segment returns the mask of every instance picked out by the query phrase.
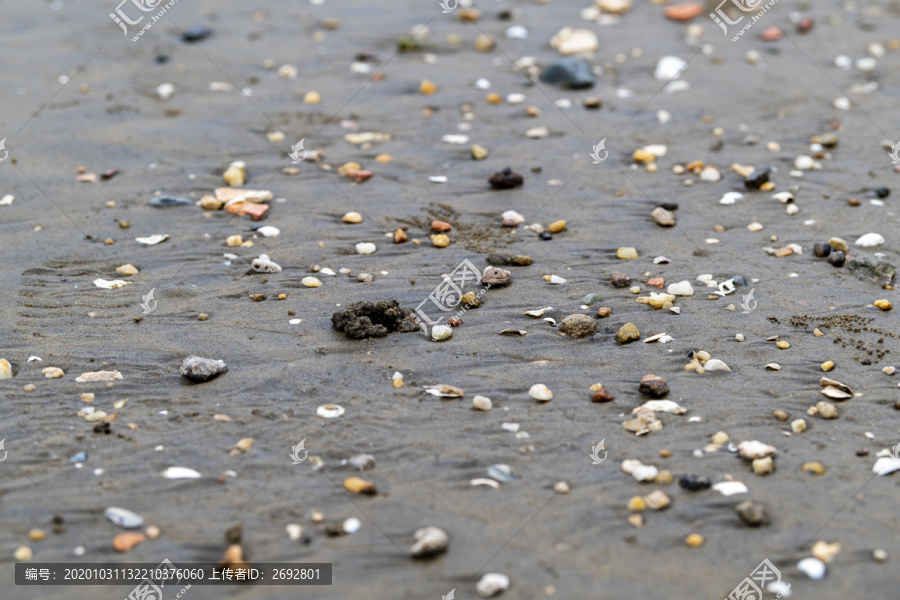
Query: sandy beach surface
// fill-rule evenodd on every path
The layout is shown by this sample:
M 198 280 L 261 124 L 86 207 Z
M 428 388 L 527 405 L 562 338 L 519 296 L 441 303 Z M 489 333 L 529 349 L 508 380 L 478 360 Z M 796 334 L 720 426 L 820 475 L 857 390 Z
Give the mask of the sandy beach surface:
M 898 265 L 897 170 L 889 152 L 900 135 L 900 10 L 886 2 L 778 2 L 734 43 L 702 10 L 691 22 L 667 19 L 664 5 L 637 0 L 626 12 L 582 15 L 589 2 L 485 2 L 444 12 L 438 2 L 255 2 L 180 0 L 134 42 L 110 18 L 113 2 L 4 2 L 0 131 L 7 154 L 0 167 L 0 218 L 0 353 L 14 376 L 1 380 L 0 595 L 3 599 L 124 599 L 133 586 L 16 586 L 14 563 L 218 563 L 235 544 L 248 563 L 333 563 L 332 586 L 192 586 L 181 598 L 473 599 L 485 573 L 509 576 L 501 598 L 724 599 L 767 558 L 795 598 L 897 598 L 900 531 L 896 525 L 900 476 L 873 473 L 873 464 L 900 442 L 900 376 L 884 372 L 899 359 L 896 314 L 873 303 L 898 301 L 893 287 L 856 278 L 848 264 L 865 257 Z M 359 340 L 334 330 L 331 315 L 353 303 L 396 299 L 400 306 L 450 316 L 424 300 L 465 260 L 483 272 L 491 254 L 531 257 L 530 266 L 495 264 L 511 273 L 508 285 L 492 285 L 442 343 L 418 331 Z M 232 161 L 245 162 L 245 187 L 273 192 L 262 220 L 189 204 L 159 208 L 150 199 L 167 195 L 199 201 L 219 188 Z M 595 86 L 576 90 L 538 80 L 538 72 L 563 56 L 549 41 L 565 26 L 593 31 L 597 47 L 581 55 L 595 72 Z M 663 412 L 642 436 L 623 426 L 650 397 L 638 390 L 646 374 L 661 376 L 683 414 Z M 112 545 L 125 530 L 103 516 L 109 506 L 131 510 L 159 531 L 125 553 Z M 431 558 L 410 558 L 415 531 L 436 525 L 450 536 L 446 550 Z M 180 376 L 189 354 L 225 361 L 228 371 L 201 384 Z M 759 474 L 735 450 L 752 439 L 776 448 L 771 473 Z M 680 314 L 635 301 L 686 280 L 695 293 L 674 299 Z M 712 488 L 691 491 L 678 484 L 684 475 L 745 483 L 748 492 L 727 496 Z M 847 265 L 835 267 L 813 250 L 833 237 L 846 241 Z M 767 507 L 769 523 L 751 527 L 733 508 L 746 499 Z M 572 314 L 588 315 L 594 334 L 565 337 L 557 325 Z M 747 189 L 741 167 L 772 168 L 769 190 Z M 487 178 L 506 167 L 523 176 L 520 187 L 492 190 Z M 656 480 L 640 482 L 622 470 L 630 458 L 657 468 Z M 822 376 L 850 387 L 849 400 L 822 395 Z M 121 380 L 78 383 L 76 377 L 94 371 L 120 371 Z M 658 226 L 650 212 L 673 203 L 674 227 Z M 424 389 L 441 384 L 460 388 L 463 397 L 439 398 Z M 449 223 L 447 247 L 432 243 L 434 220 Z M 261 253 L 282 267 L 271 274 L 252 269 Z M 616 336 L 627 322 L 639 329 L 638 340 L 621 344 Z M 170 466 L 194 469 L 200 478 L 166 479 Z M 354 494 L 351 476 L 374 483 L 376 494 Z M 729 371 L 685 369 L 710 359 L 726 362 Z M 720 298 L 718 285 L 736 276 L 747 284 Z M 186 43 L 182 33 L 201 24 L 213 35 Z M 357 143 L 345 135 L 387 133 L 390 140 Z M 565 228 L 542 240 L 535 228 L 563 220 Z M 807 561 L 824 557 L 825 577 L 813 580 Z M 836 406 L 837 419 L 811 411 L 822 400 Z M 349 459 L 371 454 L 375 466 L 360 472 Z M 528 395 L 540 383 L 553 392 L 549 403 Z M 316 409 L 334 403 L 344 414 L 325 420 Z M 501 215 L 512 209 L 524 222 L 504 228 Z M 474 396 L 490 397 L 491 411 L 474 410 Z M 157 233 L 170 236 L 155 246 L 135 241 Z M 592 402 L 597 382 L 615 399 Z M 857 243 L 869 232 L 884 238 L 876 247 Z M 615 288 L 612 273 L 628 274 L 631 284 Z M 488 36 L 496 47 L 476 49 L 478 36 Z M 621 248 L 635 248 L 638 258 L 616 258 Z M 277 227 L 276 237 L 260 235 L 255 226 Z M 119 7 L 134 18 L 142 12 L 130 2 Z M 129 282 L 104 290 L 94 280 Z M 374 254 L 359 254 L 359 243 L 375 244 Z M 641 342 L 664 332 L 668 343 Z M 486 289 L 469 279 L 463 292 Z M 538 319 L 522 313 L 549 307 Z M 475 161 L 473 143 L 488 151 Z M 393 243 L 401 227 L 409 241 Z

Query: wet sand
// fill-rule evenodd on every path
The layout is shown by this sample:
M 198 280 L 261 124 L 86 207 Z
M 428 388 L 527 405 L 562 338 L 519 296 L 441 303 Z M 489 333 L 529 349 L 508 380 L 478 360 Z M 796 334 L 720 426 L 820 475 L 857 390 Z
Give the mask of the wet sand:
M 873 29 L 856 26 L 853 14 L 817 5 L 814 30 L 799 36 L 787 20 L 791 6 L 778 4 L 769 14 L 788 34 L 771 53 L 758 37 L 768 18 L 733 44 L 703 16 L 711 56 L 685 41 L 684 25 L 663 19 L 660 6 L 638 4 L 614 27 L 582 22 L 579 3 L 524 4 L 513 22 L 495 18 L 500 5 L 484 5 L 478 24 L 463 23 L 428 4 L 195 4 L 182 0 L 137 43 L 130 43 L 107 17 L 112 5 L 10 5 L 0 47 L 6 57 L 0 136 L 8 136 L 0 193 L 16 196 L 12 206 L 0 206 L 3 352 L 17 375 L 2 382 L 6 449 L 0 505 L 0 586 L 3 598 L 125 598 L 130 587 L 15 587 L 14 549 L 27 544 L 38 561 L 71 561 L 74 547 L 85 546 L 84 562 L 217 562 L 225 552 L 224 528 L 242 522 L 244 552 L 251 562 L 333 562 L 332 587 L 192 587 L 189 598 L 399 598 L 476 597 L 475 584 L 484 572 L 505 572 L 513 582 L 502 598 L 723 598 L 766 557 L 777 566 L 797 598 L 894 597 L 900 542 L 894 526 L 898 476 L 872 477 L 875 453 L 898 442 L 897 379 L 881 372 L 898 354 L 895 336 L 791 326 L 791 316 L 860 315 L 885 331 L 896 332 L 896 315 L 870 306 L 875 299 L 897 297 L 811 255 L 813 242 L 880 232 L 886 261 L 898 264 L 896 192 L 874 207 L 869 190 L 899 181 L 879 140 L 894 138 L 900 52 L 889 49 L 874 75 L 834 68 L 834 55 L 864 56 L 866 44 L 895 37 L 898 14 L 863 18 Z M 414 308 L 465 258 L 484 269 L 488 252 L 531 256 L 531 267 L 511 267 L 512 285 L 489 290 L 448 341 L 438 344 L 415 332 L 356 342 L 332 330 L 331 315 L 343 304 L 392 298 Z M 274 191 L 266 223 L 282 229 L 278 238 L 253 238 L 253 248 L 228 248 L 227 235 L 252 236 L 250 219 L 193 207 L 153 208 L 147 202 L 157 191 L 197 199 L 222 185 L 221 174 L 232 160 L 246 160 L 250 187 Z M 594 63 L 606 67 L 595 88 L 581 92 L 530 83 L 510 62 L 528 55 L 544 66 L 559 56 L 546 41 L 563 26 L 591 27 L 601 39 Z M 664 429 L 638 438 L 622 428 L 629 412 L 644 402 L 637 385 L 647 372 L 663 376 L 687 416 L 660 414 Z M 612 271 L 627 272 L 647 292 L 645 274 L 695 282 L 696 296 L 677 300 L 681 315 L 651 309 L 608 282 Z M 581 298 L 594 291 L 612 311 L 593 338 L 569 339 L 522 312 L 550 305 L 557 320 L 580 310 Z M 716 431 L 777 446 L 776 472 L 762 477 L 728 450 L 694 457 Z M 110 546 L 119 529 L 102 516 L 108 505 L 132 509 L 163 532 L 124 556 Z M 765 192 L 747 192 L 731 163 L 777 167 L 778 192 L 798 183 L 796 217 Z M 838 365 L 830 374 L 863 395 L 838 405 L 839 419 L 827 421 L 804 413 L 817 402 L 821 362 Z M 726 308 L 748 290 L 711 302 L 695 277 L 752 279 L 758 307 L 748 314 Z M 791 178 L 791 163 L 834 121 L 844 126 L 823 170 Z M 450 534 L 449 552 L 430 561 L 411 561 L 406 555 L 416 528 L 437 524 Z M 341 483 L 356 471 L 340 462 L 359 452 L 375 455 L 376 497 L 349 495 Z M 824 581 L 812 581 L 795 567 L 819 539 L 843 544 Z M 179 364 L 189 353 L 225 360 L 229 373 L 197 386 L 179 377 Z M 667 95 L 652 74 L 659 57 L 672 54 L 687 60 L 688 91 Z M 688 493 L 676 484 L 683 473 L 744 481 L 751 493 L 727 498 L 712 490 Z M 500 228 L 499 214 L 510 208 L 539 224 L 566 219 L 567 230 L 545 242 L 529 231 Z M 673 499 L 665 512 L 646 511 L 640 530 L 626 523 L 628 499 L 661 488 Z M 675 485 L 636 484 L 618 468 L 629 457 L 673 472 Z M 696 159 L 718 166 L 723 180 L 686 187 L 670 168 Z M 768 504 L 773 523 L 755 530 L 744 525 L 731 508 L 747 497 Z M 427 21 L 434 64 L 417 52 L 396 54 L 396 39 Z M 117 415 L 107 436 L 77 416 L 84 392 L 94 392 L 93 408 Z M 343 119 L 394 138 L 365 150 L 344 141 Z M 729 363 L 731 374 L 684 371 L 690 351 L 702 349 Z M 649 143 L 669 146 L 656 174 L 632 167 L 631 152 Z M 468 485 L 494 463 L 511 464 L 516 478 L 496 489 Z M 326 158 L 300 164 L 298 176 L 284 176 L 290 146 L 300 139 Z M 667 332 L 671 343 L 617 345 L 615 332 L 629 321 L 645 336 Z M 877 79 L 881 90 L 852 98 L 849 112 L 831 108 L 842 87 Z M 525 93 L 525 105 L 489 105 L 472 83 L 483 76 L 498 94 Z M 526 178 L 521 189 L 491 191 L 487 176 L 508 165 Z M 424 225 L 436 217 L 452 223 L 450 247 L 432 248 Z M 678 202 L 676 229 L 658 228 L 648 216 L 660 202 Z M 350 271 L 311 289 L 300 285 L 313 264 Z M 84 371 L 120 369 L 125 379 L 110 385 L 74 382 Z M 179 41 L 179 29 L 205 22 L 216 34 L 194 46 Z M 349 71 L 359 53 L 373 54 L 382 82 Z M 337 174 L 337 167 L 353 160 L 376 174 L 361 185 Z M 110 182 L 76 183 L 76 168 L 122 170 Z M 325 466 L 291 465 L 290 448 L 301 440 Z M 324 525 L 352 517 L 363 523 L 353 536 L 328 537 Z M 837 336 L 892 350 L 882 361 L 837 342 Z M 778 409 L 807 420 L 808 431 L 786 437 L 789 427 L 771 416 Z M 462 387 L 465 398 L 445 401 L 422 392 L 433 383 Z M 201 471 L 200 480 L 171 481 L 159 474 L 171 465 Z M 247 273 L 262 252 L 284 267 L 278 274 Z M 422 244 L 393 244 L 383 235 L 404 224 Z M 609 404 L 592 404 L 589 386 L 600 381 L 617 397 Z M 536 382 L 553 389 L 554 402 L 539 405 L 526 392 Z M 803 244 L 803 255 L 776 259 L 761 248 Z M 495 37 L 500 48 L 485 54 L 472 49 L 480 31 Z M 344 416 L 326 422 L 315 413 L 326 402 L 345 406 Z M 262 64 L 296 64 L 301 76 L 287 81 Z M 252 95 L 209 91 L 212 80 L 252 89 Z M 125 288 L 106 291 L 92 286 L 94 278 L 132 280 Z M 301 523 L 309 543 L 291 542 L 284 531 L 286 523 Z M 605 137 L 609 160 L 593 165 L 587 153 Z M 513 23 L 529 28 L 527 40 L 507 40 L 502 33 Z M 588 453 L 603 438 L 610 458 L 593 466 Z M 457 131 L 464 103 L 474 105 L 470 131 Z M 159 233 L 172 236 L 157 246 L 139 245 L 133 238 Z M 143 316 L 139 303 L 152 288 L 159 307 Z M 471 409 L 476 393 L 493 399 L 491 413 Z M 525 139 L 525 129 L 545 125 L 552 133 L 544 139 Z M 745 193 L 733 207 L 717 204 L 727 190 Z M 254 437 L 250 452 L 229 456 L 236 441 Z M 591 94 L 604 97 L 599 112 L 579 105 Z M 638 260 L 615 259 L 621 246 L 637 247 Z M 809 460 L 826 466 L 823 477 L 800 471 Z M 490 150 L 486 161 L 471 160 L 472 142 Z M 438 84 L 435 96 L 417 93 L 422 78 Z M 168 102 L 153 91 L 166 81 L 176 86 Z M 468 134 L 465 145 L 443 144 L 441 135 Z M 690 532 L 705 536 L 699 551 L 683 543 Z M 90 456 L 81 470 L 67 460 L 82 449 Z M 375 255 L 354 254 L 358 242 L 375 242 Z M 362 225 L 341 223 L 346 211 L 363 213 Z M 63 379 L 44 379 L 46 365 L 65 369 Z M 129 262 L 140 274 L 121 278 L 114 269 Z M 27 540 L 32 527 L 49 532 L 43 543 Z M 519 423 L 527 438 L 502 430 L 501 423 Z M 792 346 L 781 351 L 765 339 L 776 334 Z M 496 335 L 505 328 L 526 329 L 525 338 Z M 871 560 L 874 548 L 888 550 L 887 565 Z M 301 102 L 310 89 L 322 94 L 320 105 Z M 55 514 L 65 515 L 65 531 L 51 532 Z M 286 141 L 270 143 L 266 131 L 283 130 Z M 542 280 L 551 273 L 568 279 L 561 287 Z M 328 16 L 341 18 L 336 31 L 321 26 Z M 556 481 L 570 482 L 570 494 L 554 493 Z M 763 58 L 754 66 L 743 59 L 754 48 Z M 405 387 L 391 388 L 393 372 L 403 373 Z M 656 111 L 669 110 L 673 120 L 659 125 Z M 552 103 L 564 97 L 575 105 L 560 111 Z M 375 275 L 372 284 L 355 281 L 361 271 Z M 325 524 L 311 523 L 312 510 L 324 512 Z M 539 106 L 542 116 L 526 118 L 527 105 Z

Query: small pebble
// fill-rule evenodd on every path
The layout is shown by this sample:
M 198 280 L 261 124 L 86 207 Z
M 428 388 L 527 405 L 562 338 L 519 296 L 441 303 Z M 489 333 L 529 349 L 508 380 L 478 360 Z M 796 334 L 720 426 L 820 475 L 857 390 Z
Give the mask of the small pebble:
M 485 411 L 490 411 L 492 408 L 492 401 L 488 398 L 484 396 L 476 395 L 473 399 L 473 406 L 476 410 Z
M 620 259 L 633 259 L 638 258 L 638 254 L 636 249 L 632 247 L 619 247 L 616 253 L 616 257 Z
M 553 393 L 545 384 L 534 384 L 529 391 L 529 396 L 541 402 L 546 402 L 553 399 Z
M 703 544 L 704 540 L 703 536 L 699 534 L 694 533 L 687 536 L 685 542 L 689 547 L 698 548 Z

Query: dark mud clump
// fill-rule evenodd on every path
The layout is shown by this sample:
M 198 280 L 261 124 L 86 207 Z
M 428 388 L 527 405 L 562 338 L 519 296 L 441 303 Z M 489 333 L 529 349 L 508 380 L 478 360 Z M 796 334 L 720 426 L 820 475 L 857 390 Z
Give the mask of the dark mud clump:
M 392 299 L 375 302 L 356 302 L 333 314 L 332 319 L 333 327 L 353 339 L 362 339 L 370 337 L 384 337 L 390 333 L 403 333 L 416 331 L 420 328 L 415 318 L 413 309 L 400 307 L 397 300 Z

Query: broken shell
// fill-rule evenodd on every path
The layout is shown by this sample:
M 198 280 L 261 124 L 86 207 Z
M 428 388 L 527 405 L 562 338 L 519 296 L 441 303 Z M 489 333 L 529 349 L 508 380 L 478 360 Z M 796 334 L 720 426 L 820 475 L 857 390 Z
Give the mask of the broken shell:
M 531 310 L 522 313 L 525 315 L 533 317 L 540 317 L 554 308 L 549 306 L 541 309 Z
M 420 558 L 432 556 L 446 551 L 448 546 L 449 536 L 445 531 L 435 526 L 429 526 L 418 530 L 414 534 L 415 542 L 410 549 L 410 555 L 415 558 Z
M 252 262 L 252 267 L 254 271 L 259 272 L 272 273 L 281 272 L 282 268 L 277 264 L 269 259 L 268 255 L 262 254 Z
M 329 419 L 338 417 L 344 414 L 345 410 L 342 406 L 337 405 L 333 404 L 325 404 L 327 405 L 322 405 L 317 408 L 317 415 L 324 418 Z
M 529 396 L 541 402 L 546 402 L 553 399 L 553 393 L 545 384 L 534 384 L 529 391 Z
M 456 398 L 464 396 L 464 391 L 460 388 L 444 384 L 426 388 L 426 392 L 432 395 L 439 397 Z

